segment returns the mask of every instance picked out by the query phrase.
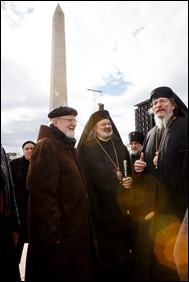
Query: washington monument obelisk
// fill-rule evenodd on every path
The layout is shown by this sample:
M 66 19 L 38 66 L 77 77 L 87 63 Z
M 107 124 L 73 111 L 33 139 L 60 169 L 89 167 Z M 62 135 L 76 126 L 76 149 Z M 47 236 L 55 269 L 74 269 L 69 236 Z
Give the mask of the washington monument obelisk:
M 67 90 L 66 67 L 66 54 L 65 35 L 64 14 L 59 4 L 58 4 L 56 8 L 53 16 L 52 27 L 52 43 L 51 66 L 51 75 L 50 98 L 50 111 L 55 108 L 61 106 L 67 106 Z

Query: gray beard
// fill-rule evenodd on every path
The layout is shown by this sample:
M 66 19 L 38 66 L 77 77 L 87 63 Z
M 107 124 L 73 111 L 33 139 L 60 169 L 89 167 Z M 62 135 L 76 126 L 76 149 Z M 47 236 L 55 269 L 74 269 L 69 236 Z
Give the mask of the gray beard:
M 167 114 L 165 117 L 161 118 L 156 116 L 154 116 L 155 123 L 156 125 L 159 129 L 166 128 L 168 122 L 172 116 L 172 113 Z
M 140 153 L 140 150 L 131 150 L 131 154 L 136 155 Z

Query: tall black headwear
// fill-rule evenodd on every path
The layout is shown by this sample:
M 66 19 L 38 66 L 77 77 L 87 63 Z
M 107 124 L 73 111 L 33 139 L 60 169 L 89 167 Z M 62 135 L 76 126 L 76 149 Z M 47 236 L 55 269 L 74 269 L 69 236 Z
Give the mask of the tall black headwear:
M 170 99 L 171 97 L 174 100 L 177 105 L 178 109 L 177 110 L 177 114 L 175 115 L 184 116 L 188 116 L 188 109 L 181 99 L 173 92 L 171 88 L 164 86 L 162 86 L 155 89 L 151 92 L 151 96 L 150 99 L 152 103 L 153 101 L 154 100 L 163 97 Z
M 137 142 L 141 144 L 142 145 L 143 145 L 144 139 L 144 134 L 141 132 L 137 131 L 133 131 L 128 134 L 129 143 L 133 142 Z
M 94 127 L 100 120 L 107 119 L 111 122 L 113 133 L 112 139 L 119 140 L 123 143 L 120 135 L 109 113 L 107 110 L 98 110 L 91 115 L 85 126 L 79 141 L 78 144 L 77 148 L 80 149 L 83 144 L 85 144 L 95 138 L 95 134 L 93 130 Z

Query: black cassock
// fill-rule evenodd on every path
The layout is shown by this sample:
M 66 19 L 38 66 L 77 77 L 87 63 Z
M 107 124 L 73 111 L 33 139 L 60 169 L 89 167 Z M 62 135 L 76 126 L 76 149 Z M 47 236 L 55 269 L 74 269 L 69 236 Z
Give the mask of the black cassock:
M 125 281 L 125 279 L 132 279 L 133 270 L 132 266 L 134 253 L 134 247 L 135 241 L 133 225 L 130 215 L 131 209 L 130 195 L 131 189 L 124 189 L 117 178 L 116 168 L 96 140 L 96 138 L 79 148 L 79 160 L 83 170 L 87 183 L 90 205 L 95 228 L 97 235 L 104 272 L 104 281 Z M 123 160 L 127 160 L 127 168 L 128 176 L 132 176 L 132 166 L 129 153 L 125 145 L 121 141 L 113 139 L 119 163 L 119 167 L 124 177 Z M 99 141 L 116 165 L 115 153 L 111 141 L 105 142 L 99 140 Z
M 139 218 L 139 228 L 137 244 L 137 256 L 135 273 L 136 275 L 136 281 L 179 281 L 173 257 L 173 249 L 179 226 L 184 216 L 188 203 L 188 117 L 178 116 L 171 124 L 167 132 L 162 146 L 158 155 L 158 163 L 156 168 L 153 162 L 153 158 L 157 149 L 156 146 L 156 127 L 152 128 L 147 134 L 144 143 L 143 149 L 147 166 L 139 178 L 143 193 L 142 195 Z

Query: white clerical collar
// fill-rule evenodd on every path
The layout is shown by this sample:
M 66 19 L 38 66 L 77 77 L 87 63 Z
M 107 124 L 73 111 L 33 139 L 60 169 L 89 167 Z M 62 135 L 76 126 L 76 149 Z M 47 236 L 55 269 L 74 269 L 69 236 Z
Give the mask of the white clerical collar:
M 107 139 L 103 139 L 98 136 L 97 138 L 102 141 L 104 142 L 108 142 L 111 138 L 111 137 Z

